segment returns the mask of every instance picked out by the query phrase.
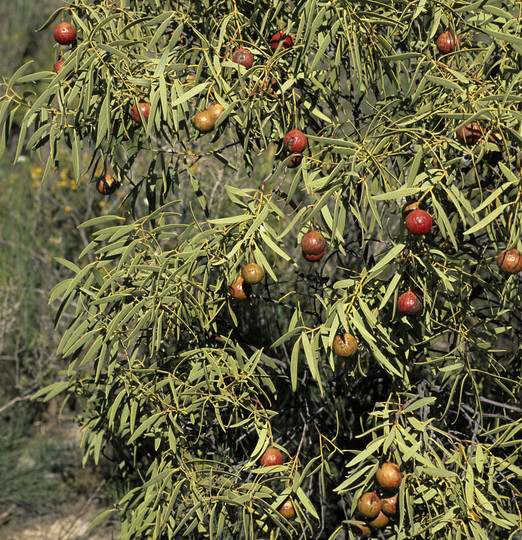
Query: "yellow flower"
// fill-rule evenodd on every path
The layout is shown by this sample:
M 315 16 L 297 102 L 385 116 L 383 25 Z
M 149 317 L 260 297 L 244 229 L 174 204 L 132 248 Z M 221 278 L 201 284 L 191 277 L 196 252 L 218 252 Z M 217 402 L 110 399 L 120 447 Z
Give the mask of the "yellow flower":
M 66 205 L 64 209 L 67 213 L 68 212 L 72 211 L 72 207 L 68 205 L 67 206 Z

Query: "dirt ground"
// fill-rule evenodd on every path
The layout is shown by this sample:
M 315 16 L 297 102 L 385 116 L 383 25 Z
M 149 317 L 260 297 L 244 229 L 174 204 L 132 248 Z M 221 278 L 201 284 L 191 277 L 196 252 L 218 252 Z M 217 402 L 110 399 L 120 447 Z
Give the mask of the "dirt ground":
M 113 518 L 109 517 L 100 524 L 90 534 L 85 533 L 90 524 L 105 508 L 87 500 L 67 507 L 58 508 L 52 515 L 28 517 L 22 521 L 14 518 L 0 526 L 0 539 L 5 540 L 116 540 L 119 536 L 119 526 L 116 516 Z

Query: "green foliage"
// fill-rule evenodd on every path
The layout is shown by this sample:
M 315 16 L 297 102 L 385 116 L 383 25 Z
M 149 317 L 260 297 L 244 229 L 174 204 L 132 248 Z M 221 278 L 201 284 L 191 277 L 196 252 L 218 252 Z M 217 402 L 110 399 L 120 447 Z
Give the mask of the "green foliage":
M 77 27 L 77 45 L 57 49 L 67 62 L 58 73 L 27 73 L 27 65 L 12 76 L 0 105 L 3 147 L 16 135 L 16 155 L 35 150 L 43 160 L 43 180 L 61 163 L 65 148 L 78 183 L 108 172 L 122 182 L 120 211 L 86 220 L 78 230 L 91 235 L 77 261 L 61 259 L 71 276 L 53 287 L 51 301 L 60 300 L 56 324 L 68 324 L 57 350 L 69 363 L 60 380 L 36 393 L 48 399 L 62 393 L 82 396 L 88 404 L 82 417 L 84 460 L 108 454 L 117 464 L 128 489 L 115 506 L 122 516 L 122 538 L 258 538 L 351 536 L 358 496 L 374 487 L 374 474 L 382 460 L 393 459 L 405 473 L 399 492 L 399 514 L 387 528 L 389 538 L 515 538 L 520 532 L 522 475 L 520 467 L 521 332 L 519 275 L 505 276 L 498 270 L 497 255 L 504 248 L 520 248 L 520 133 L 521 3 L 513 1 L 380 3 L 340 2 L 124 1 L 70 2 L 41 28 L 47 33 L 61 17 Z M 400 208 L 409 199 L 421 200 L 437 226 L 426 236 L 414 237 L 405 228 Z M 264 268 L 266 277 L 247 301 L 234 302 L 227 289 L 250 260 Z M 320 263 L 306 263 L 299 252 L 300 239 L 312 227 L 323 232 L 328 249 Z M 309 146 L 299 166 L 291 169 L 281 142 L 292 127 L 307 133 Z M 216 100 L 226 108 L 211 134 L 201 135 L 192 126 L 192 117 Z M 359 339 L 357 359 L 344 364 L 330 351 L 335 336 L 347 330 Z M 398 295 L 411 287 L 421 298 L 425 310 L 416 318 L 401 317 L 396 308 Z M 435 38 L 447 28 L 458 33 L 463 45 L 447 55 L 437 52 Z M 274 443 L 285 452 L 285 464 L 269 469 L 256 465 L 265 448 Z M 254 65 L 249 70 L 230 61 L 233 51 L 241 45 L 254 53 Z M 152 105 L 145 126 L 133 124 L 129 109 L 141 100 Z M 281 28 L 293 37 L 294 47 L 271 50 L 270 37 Z M 456 133 L 471 121 L 480 124 L 480 139 L 467 144 Z M 277 510 L 291 496 L 298 517 L 288 522 Z

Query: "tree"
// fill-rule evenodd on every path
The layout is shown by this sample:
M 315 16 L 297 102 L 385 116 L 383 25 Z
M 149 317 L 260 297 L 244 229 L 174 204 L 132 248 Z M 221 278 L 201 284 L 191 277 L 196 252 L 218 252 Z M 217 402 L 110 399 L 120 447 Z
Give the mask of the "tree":
M 72 22 L 78 33 L 72 47 L 56 47 L 66 61 L 58 72 L 27 73 L 27 64 L 10 79 L 1 107 L 3 148 L 19 123 L 17 156 L 23 151 L 39 151 L 44 162 L 43 180 L 60 162 L 60 147 L 69 149 L 77 179 L 87 181 L 109 173 L 119 184 L 120 211 L 83 222 L 91 238 L 76 262 L 62 260 L 72 276 L 52 289 L 50 302 L 60 301 L 56 321 L 70 320 L 57 352 L 69 362 L 60 380 L 36 393 L 49 399 L 61 393 L 85 401 L 82 415 L 84 460 L 107 455 L 119 467 L 124 493 L 114 506 L 122 518 L 122 538 L 330 538 L 355 537 L 362 518 L 355 510 L 363 494 L 380 488 L 374 475 L 385 460 L 399 464 L 402 474 L 397 513 L 385 527 L 386 538 L 516 538 L 520 533 L 520 462 L 521 332 L 519 271 L 507 275 L 497 264 L 500 251 L 520 248 L 520 132 L 521 4 L 512 0 L 485 0 L 478 2 L 270 2 L 121 0 L 85 2 L 74 0 L 52 15 L 41 31 L 50 32 L 59 19 Z M 245 300 L 234 300 L 229 291 L 245 264 L 255 261 L 266 275 Z M 327 241 L 324 257 L 312 263 L 301 257 L 300 240 L 309 229 L 319 231 Z M 418 236 L 404 218 L 414 207 L 429 212 L 435 226 Z M 358 340 L 358 354 L 344 358 L 332 353 L 333 339 L 347 332 Z M 285 149 L 283 139 L 293 128 L 305 133 L 309 145 L 300 155 Z M 225 110 L 215 123 L 193 125 L 194 116 L 217 101 Z M 413 316 L 399 312 L 398 297 L 411 288 L 421 304 Z M 269 445 L 284 452 L 284 465 L 261 467 L 258 460 Z M 253 53 L 253 67 L 240 66 L 234 52 L 241 47 Z M 448 29 L 455 45 L 437 50 L 436 38 Z M 278 510 L 290 498 L 297 514 L 288 520 Z M 28 92 L 35 83 L 47 85 L 38 96 Z M 82 152 L 92 156 L 86 171 L 80 166 Z M 130 111 L 140 103 L 149 103 L 137 116 Z

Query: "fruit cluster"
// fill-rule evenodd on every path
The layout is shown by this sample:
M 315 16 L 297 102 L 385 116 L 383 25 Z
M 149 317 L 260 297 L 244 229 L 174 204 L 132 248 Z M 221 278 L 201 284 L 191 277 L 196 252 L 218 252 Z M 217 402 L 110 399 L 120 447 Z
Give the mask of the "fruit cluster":
M 217 121 L 226 109 L 219 103 L 213 103 L 206 109 L 196 114 L 193 119 L 193 124 L 196 129 L 201 133 L 205 133 L 209 132 L 213 130 Z
M 269 447 L 264 453 L 260 460 L 260 464 L 264 467 L 268 467 L 282 465 L 284 460 L 281 451 L 274 447 Z M 283 503 L 279 509 L 280 514 L 288 520 L 295 518 L 296 514 L 294 506 L 291 498 L 287 498 Z
M 256 263 L 252 262 L 243 267 L 241 274 L 237 278 L 230 286 L 229 293 L 232 298 L 236 300 L 244 300 L 250 296 L 252 292 L 252 285 L 258 284 L 264 278 L 264 270 Z
M 53 29 L 53 34 L 55 41 L 61 45 L 71 45 L 75 42 L 76 38 L 76 30 L 73 25 L 67 22 L 61 22 Z M 54 64 L 52 72 L 58 73 L 62 68 L 65 63 L 65 58 L 61 58 Z
M 366 537 L 370 535 L 373 530 L 385 528 L 397 513 L 398 505 L 398 499 L 397 492 L 401 484 L 403 476 L 399 466 L 393 462 L 387 461 L 380 466 L 376 474 L 377 489 L 363 493 L 357 502 L 357 510 L 354 519 L 363 523 L 353 523 L 351 526 L 352 531 L 359 536 Z

